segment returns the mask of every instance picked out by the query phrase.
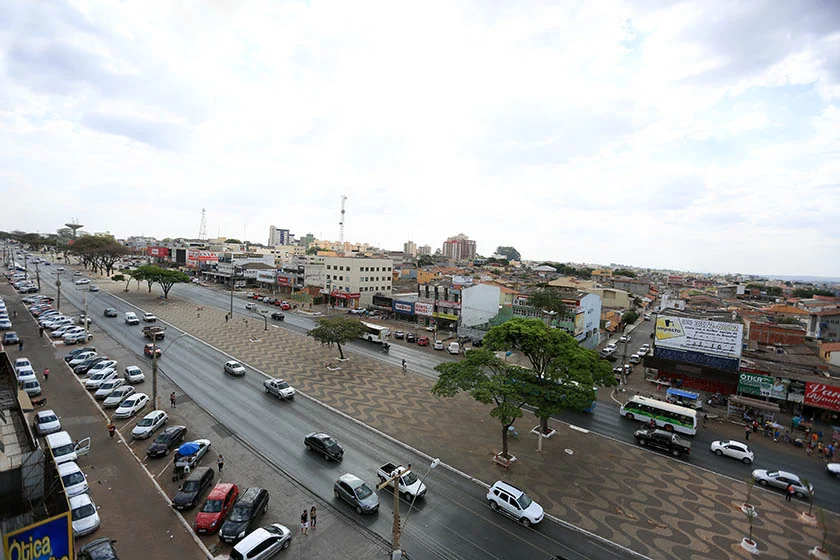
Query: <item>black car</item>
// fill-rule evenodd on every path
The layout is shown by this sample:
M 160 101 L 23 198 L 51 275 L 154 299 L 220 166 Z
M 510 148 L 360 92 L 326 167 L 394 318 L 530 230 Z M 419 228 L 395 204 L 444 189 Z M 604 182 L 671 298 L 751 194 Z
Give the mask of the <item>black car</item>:
M 169 427 L 159 434 L 148 449 L 146 453 L 148 457 L 159 457 L 168 455 L 172 449 L 183 441 L 187 431 L 185 426 L 179 425 Z
M 279 321 L 284 321 L 285 317 L 284 313 L 280 312 L 274 312 L 270 315 L 271 319 Z
M 181 487 L 172 500 L 172 507 L 180 510 L 192 508 L 197 505 L 205 491 L 211 487 L 214 479 L 214 471 L 208 467 L 198 467 L 193 469 Z
M 315 432 L 307 435 L 304 440 L 304 444 L 307 449 L 318 453 L 324 456 L 328 460 L 333 459 L 337 461 L 341 461 L 343 456 L 343 447 L 328 434 Z
M 413 333 L 406 333 L 405 336 L 405 341 L 411 343 L 416 342 L 416 335 Z
M 117 310 L 109 307 L 104 310 L 104 316 L 107 317 L 117 317 L 118 315 Z
M 85 374 L 95 365 L 102 361 L 108 360 L 109 358 L 102 356 L 97 356 L 84 361 L 74 367 L 74 373 L 79 374 Z
M 241 494 L 221 528 L 218 534 L 220 539 L 225 542 L 234 542 L 243 538 L 252 531 L 259 517 L 267 511 L 269 499 L 269 494 L 266 489 L 253 487 L 246 490 Z
M 116 541 L 106 537 L 102 537 L 94 540 L 84 545 L 78 552 L 76 556 L 77 560 L 119 560 L 116 550 L 113 545 Z
M 79 354 L 83 352 L 87 352 L 89 351 L 94 352 L 96 351 L 95 347 L 82 347 L 76 348 L 71 351 L 64 357 L 64 362 L 68 363 L 72 360 Z

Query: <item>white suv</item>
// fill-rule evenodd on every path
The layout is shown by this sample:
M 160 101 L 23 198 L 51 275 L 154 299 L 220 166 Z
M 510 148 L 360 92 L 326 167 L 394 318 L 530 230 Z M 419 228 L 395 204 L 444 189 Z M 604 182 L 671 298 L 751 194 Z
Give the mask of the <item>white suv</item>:
M 520 522 L 525 526 L 535 525 L 542 521 L 544 514 L 543 508 L 535 502 L 524 492 L 508 483 L 501 481 L 497 481 L 490 488 L 487 494 L 487 500 L 493 509 L 510 517 Z

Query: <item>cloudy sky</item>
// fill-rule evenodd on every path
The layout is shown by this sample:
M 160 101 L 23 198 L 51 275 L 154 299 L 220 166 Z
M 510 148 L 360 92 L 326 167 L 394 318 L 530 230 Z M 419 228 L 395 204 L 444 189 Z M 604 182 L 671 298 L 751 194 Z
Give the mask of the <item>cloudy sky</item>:
M 0 1 L 0 229 L 51 232 L 73 218 L 92 232 L 109 231 L 117 236 L 198 237 L 202 208 L 206 208 L 208 233 L 266 243 L 270 225 L 337 240 L 341 194 L 347 196 L 346 239 L 400 250 L 405 239 L 439 248 L 446 237 L 462 232 L 477 241 L 479 253 L 489 255 L 498 245 L 513 245 L 527 258 L 706 271 L 840 276 L 840 3 L 833 1 L 578 2 L 426 2 L 136 1 L 116 2 Z

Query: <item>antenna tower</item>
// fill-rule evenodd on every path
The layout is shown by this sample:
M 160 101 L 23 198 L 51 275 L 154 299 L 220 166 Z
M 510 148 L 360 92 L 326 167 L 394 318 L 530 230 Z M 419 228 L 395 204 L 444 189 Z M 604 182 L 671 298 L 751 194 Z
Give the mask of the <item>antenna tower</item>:
M 339 235 L 339 242 L 343 247 L 344 239 L 344 231 L 345 209 L 345 202 L 348 198 L 344 195 L 341 195 L 341 212 L 339 226 L 340 226 Z
M 199 240 L 206 240 L 207 238 L 206 210 L 206 209 L 202 208 L 201 213 L 201 218 L 199 234 L 198 236 Z

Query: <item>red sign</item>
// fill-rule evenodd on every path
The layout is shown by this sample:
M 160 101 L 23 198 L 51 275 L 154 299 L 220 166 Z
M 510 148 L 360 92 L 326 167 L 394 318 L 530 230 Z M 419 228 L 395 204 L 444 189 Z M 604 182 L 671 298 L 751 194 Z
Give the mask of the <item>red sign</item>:
M 840 388 L 819 383 L 807 382 L 804 399 L 804 404 L 830 410 L 840 411 Z
M 169 249 L 165 247 L 148 247 L 148 255 L 155 257 L 164 257 L 169 255 Z
M 338 291 L 333 291 L 329 294 L 333 297 L 339 299 L 360 299 L 361 294 L 357 292 L 355 293 L 350 293 Z

